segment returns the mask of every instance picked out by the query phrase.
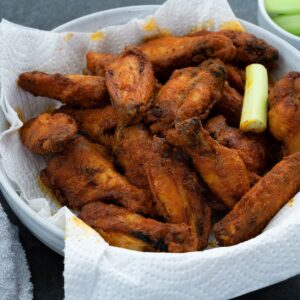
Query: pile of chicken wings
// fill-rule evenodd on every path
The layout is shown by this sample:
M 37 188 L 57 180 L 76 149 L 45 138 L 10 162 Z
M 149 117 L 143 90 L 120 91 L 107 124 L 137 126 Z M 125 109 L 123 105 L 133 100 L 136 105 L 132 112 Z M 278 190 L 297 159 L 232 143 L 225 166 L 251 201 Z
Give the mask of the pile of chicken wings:
M 300 188 L 300 135 L 300 72 L 290 72 L 274 84 L 270 84 L 268 122 L 268 130 L 262 134 L 242 133 L 239 128 L 245 81 L 245 66 L 254 63 L 264 64 L 269 71 L 277 67 L 279 54 L 276 49 L 249 33 L 226 30 L 217 32 L 201 31 L 191 35 L 178 37 L 172 36 L 158 37 L 144 42 L 137 46 L 129 46 L 120 54 L 88 52 L 86 56 L 87 66 L 82 75 L 47 74 L 39 71 L 26 72 L 19 75 L 18 86 L 33 95 L 53 98 L 65 104 L 51 113 L 44 113 L 25 123 L 20 130 L 20 137 L 24 145 L 35 153 L 46 156 L 48 166 L 39 174 L 43 184 L 50 189 L 61 204 L 80 211 L 79 217 L 101 234 L 104 239 L 112 245 L 142 251 L 184 252 L 206 249 L 212 226 L 219 245 L 232 245 L 242 242 L 259 234 L 274 215 Z

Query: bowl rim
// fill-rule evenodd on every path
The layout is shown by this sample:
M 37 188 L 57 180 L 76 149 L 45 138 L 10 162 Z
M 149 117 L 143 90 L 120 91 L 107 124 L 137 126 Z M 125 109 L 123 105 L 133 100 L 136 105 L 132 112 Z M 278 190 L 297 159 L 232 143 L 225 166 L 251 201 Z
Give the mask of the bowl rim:
M 265 6 L 265 0 L 258 0 L 258 9 L 261 13 L 264 19 L 275 29 L 280 33 L 283 35 L 285 35 L 290 39 L 292 39 L 297 42 L 300 42 L 300 37 L 297 36 L 285 30 L 274 22 L 268 13 Z
M 49 220 L 41 216 L 34 211 L 28 204 L 17 192 L 14 188 L 12 182 L 8 177 L 2 167 L 0 162 L 0 183 L 1 191 L 9 197 L 11 201 L 6 200 L 11 207 L 11 202 L 14 202 L 19 209 L 22 214 L 26 215 L 27 218 L 34 218 L 37 225 L 41 227 L 46 232 L 53 235 L 60 240 L 64 240 L 64 233 L 63 229 L 59 228 L 55 225 L 49 222 Z M 78 22 L 85 21 L 94 18 L 99 16 L 97 15 L 109 14 L 112 12 L 119 12 L 131 10 L 141 11 L 147 9 L 157 9 L 161 5 L 136 5 L 132 6 L 127 6 L 116 8 L 100 11 L 90 14 L 85 15 L 65 23 L 51 30 L 57 32 L 61 32 L 65 31 L 64 27 L 65 28 Z M 287 49 L 293 53 L 300 58 L 300 53 L 297 49 L 282 38 L 271 32 L 257 25 L 239 18 L 240 21 L 248 27 L 256 27 L 270 35 Z M 121 251 L 124 250 L 129 251 L 126 249 L 117 249 Z

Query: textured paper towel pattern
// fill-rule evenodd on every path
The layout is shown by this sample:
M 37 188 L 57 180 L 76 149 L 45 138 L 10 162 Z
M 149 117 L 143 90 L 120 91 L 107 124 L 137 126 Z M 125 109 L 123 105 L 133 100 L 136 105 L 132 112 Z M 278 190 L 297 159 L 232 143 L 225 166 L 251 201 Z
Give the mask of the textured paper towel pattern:
M 300 252 L 299 221 L 300 204 L 299 197 L 295 198 L 293 206 L 286 205 L 268 226 L 265 232 L 257 238 L 234 247 L 214 249 L 202 252 L 183 254 L 143 253 L 110 247 L 93 231 L 74 220 L 67 208 L 57 209 L 51 200 L 46 199 L 36 183 L 39 170 L 45 166 L 45 160 L 41 157 L 32 154 L 20 144 L 18 130 L 22 123 L 17 113 L 27 120 L 46 110 L 61 105 L 53 100 L 33 96 L 16 87 L 17 76 L 22 72 L 36 69 L 47 72 L 80 73 L 85 64 L 84 57 L 87 50 L 107 51 L 116 53 L 122 50 L 125 45 L 138 43 L 146 37 L 154 36 L 160 33 L 183 34 L 204 25 L 216 29 L 225 22 L 235 18 L 226 1 L 195 0 L 182 2 L 181 0 L 169 0 L 154 15 L 142 20 L 132 20 L 127 25 L 104 28 L 92 41 L 90 33 L 61 33 L 45 32 L 26 28 L 3 21 L 0 27 L 1 106 L 11 128 L 0 135 L 0 146 L 1 162 L 8 176 L 15 184 L 23 197 L 36 212 L 61 228 L 66 228 L 65 271 L 65 289 L 66 299 L 214 299 L 223 299 L 233 297 L 243 293 L 284 279 L 299 273 Z M 153 29 L 145 32 L 144 27 Z

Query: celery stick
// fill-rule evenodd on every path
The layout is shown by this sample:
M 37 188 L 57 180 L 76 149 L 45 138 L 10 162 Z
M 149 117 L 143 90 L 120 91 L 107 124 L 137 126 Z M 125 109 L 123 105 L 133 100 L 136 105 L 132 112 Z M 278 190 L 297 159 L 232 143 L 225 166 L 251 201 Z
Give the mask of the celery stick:
M 245 92 L 243 102 L 242 112 L 240 124 L 240 130 L 246 132 L 250 131 L 258 133 L 262 132 L 266 129 L 267 125 L 267 109 L 268 87 L 268 76 L 266 68 L 260 64 L 252 64 L 246 67 L 246 77 Z
M 273 20 L 275 23 L 287 31 L 291 33 L 296 35 L 300 35 L 300 14 L 297 14 L 293 15 L 285 15 L 274 17 Z
M 265 6 L 268 13 L 273 14 L 293 14 L 300 13 L 300 1 L 298 0 L 265 0 Z

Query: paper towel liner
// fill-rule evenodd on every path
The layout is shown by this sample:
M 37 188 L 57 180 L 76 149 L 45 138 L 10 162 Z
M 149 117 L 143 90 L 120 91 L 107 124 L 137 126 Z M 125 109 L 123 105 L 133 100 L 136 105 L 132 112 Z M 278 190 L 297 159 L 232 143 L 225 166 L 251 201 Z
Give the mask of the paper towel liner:
M 0 46 L 1 106 L 11 128 L 0 134 L 0 146 L 1 162 L 6 173 L 24 200 L 39 214 L 66 231 L 65 266 L 65 289 L 66 299 L 173 299 L 226 299 L 274 283 L 300 273 L 300 205 L 299 196 L 294 197 L 293 204 L 287 204 L 273 219 L 263 233 L 256 238 L 236 246 L 219 248 L 183 254 L 155 253 L 144 253 L 111 247 L 94 231 L 73 217 L 67 208 L 59 209 L 40 189 L 37 178 L 40 170 L 45 167 L 45 159 L 30 152 L 20 142 L 18 130 L 22 125 L 22 121 L 26 121 L 40 113 L 60 105 L 58 101 L 33 96 L 17 87 L 16 82 L 19 74 L 26 71 L 37 70 L 52 73 L 80 73 L 85 66 L 85 53 L 89 50 L 118 53 L 128 44 L 137 44 L 146 37 L 167 34 L 181 35 L 200 28 L 206 28 L 216 30 L 228 22 L 236 19 L 226 1 L 193 0 L 191 1 L 169 0 L 157 10 L 154 16 L 150 16 L 141 21 L 135 19 L 124 25 L 108 27 L 96 33 L 58 33 L 41 31 L 27 28 L 4 21 L 0 24 Z

